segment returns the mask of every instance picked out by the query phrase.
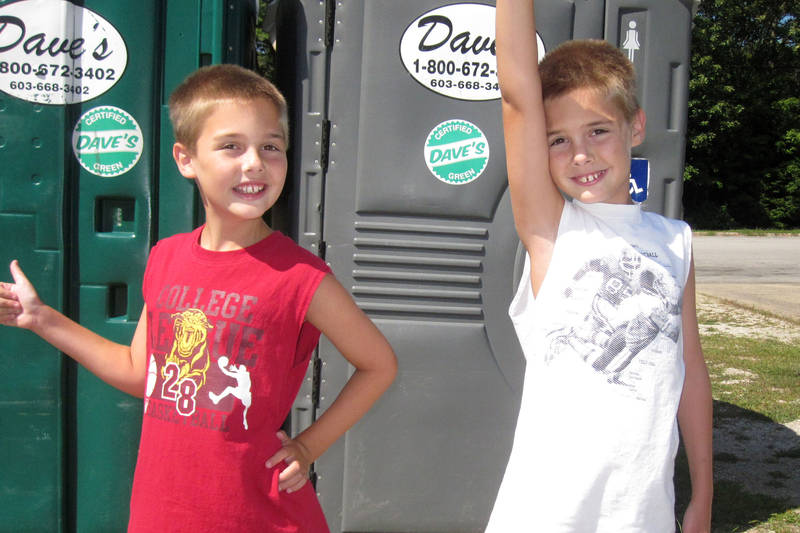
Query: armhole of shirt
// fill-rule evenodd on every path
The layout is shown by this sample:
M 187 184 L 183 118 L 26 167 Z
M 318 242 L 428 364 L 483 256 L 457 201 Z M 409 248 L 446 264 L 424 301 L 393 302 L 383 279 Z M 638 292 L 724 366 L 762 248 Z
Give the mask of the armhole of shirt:
M 530 271 L 531 265 L 530 256 L 526 249 L 525 253 L 523 269 L 513 297 L 509 306 L 509 313 L 512 318 L 519 315 L 519 307 L 524 306 L 523 298 L 527 298 L 530 300 L 529 304 L 535 301 L 532 292 Z
M 689 273 L 691 268 L 693 257 L 693 235 L 691 227 L 685 222 L 681 221 L 680 223 L 682 227 L 684 247 L 685 257 L 685 268 L 683 284 L 685 286 L 688 281 Z
M 306 323 L 307 321 L 306 316 L 312 300 L 324 278 L 328 274 L 333 275 L 331 270 L 326 263 L 316 256 L 313 256 L 321 262 L 317 265 L 312 263 L 307 266 L 313 274 L 309 276 L 310 280 L 307 286 L 303 288 L 302 300 L 303 298 L 302 307 L 301 323 Z
M 560 216 L 555 239 L 547 268 L 544 277 L 540 286 L 538 295 L 533 296 L 532 289 L 530 285 L 531 295 L 534 302 L 541 298 L 543 291 L 547 291 L 548 282 L 553 276 L 553 265 L 555 264 L 557 269 L 560 262 L 560 243 L 563 232 L 568 229 L 575 226 L 578 208 L 572 204 L 570 200 L 565 200 Z M 530 279 L 530 271 L 528 276 Z
M 149 279 L 151 274 L 152 262 L 156 256 L 160 241 L 159 241 L 151 248 L 146 262 L 145 269 L 142 280 L 142 288 L 141 286 L 143 301 L 146 301 L 146 296 L 149 285 L 150 284 Z
M 320 330 L 310 322 L 306 318 L 308 310 L 316 292 L 325 276 L 332 273 L 326 264 L 324 268 L 311 267 L 315 275 L 303 297 L 304 299 L 302 313 L 295 351 L 295 359 L 293 363 L 293 368 L 298 365 L 307 363 L 307 358 L 318 344 L 321 333 Z

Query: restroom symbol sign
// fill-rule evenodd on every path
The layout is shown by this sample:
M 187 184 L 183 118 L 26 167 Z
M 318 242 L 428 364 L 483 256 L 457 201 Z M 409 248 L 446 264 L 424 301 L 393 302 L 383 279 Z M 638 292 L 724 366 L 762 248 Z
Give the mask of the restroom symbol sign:
M 626 51 L 628 59 L 632 62 L 634 62 L 636 52 L 640 50 L 641 47 L 639 37 L 639 30 L 637 30 L 637 22 L 634 20 L 630 20 L 627 25 L 627 29 L 624 34 L 624 37 L 621 48 Z

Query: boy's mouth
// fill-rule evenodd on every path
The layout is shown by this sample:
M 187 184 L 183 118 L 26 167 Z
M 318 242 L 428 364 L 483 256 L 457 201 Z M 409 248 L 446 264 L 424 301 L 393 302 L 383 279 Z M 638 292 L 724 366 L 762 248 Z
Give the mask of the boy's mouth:
M 244 183 L 234 187 L 234 191 L 240 194 L 248 195 L 252 195 L 261 193 L 266 187 L 264 184 L 254 183 Z
M 602 170 L 594 173 L 586 174 L 572 178 L 575 181 L 582 185 L 590 185 L 599 180 L 605 175 L 606 171 Z

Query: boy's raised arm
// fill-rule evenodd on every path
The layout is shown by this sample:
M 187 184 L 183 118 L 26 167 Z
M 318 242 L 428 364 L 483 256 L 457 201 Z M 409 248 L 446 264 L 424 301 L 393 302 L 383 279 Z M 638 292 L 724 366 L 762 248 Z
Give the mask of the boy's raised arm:
M 564 201 L 550 177 L 547 132 L 539 71 L 533 0 L 498 0 L 496 11 L 496 45 L 499 83 L 502 96 L 502 109 L 508 177 L 515 224 L 520 238 L 534 260 L 544 254 L 548 258 L 556 233 Z
M 146 342 L 145 310 L 143 310 L 130 347 L 106 339 L 90 331 L 42 302 L 15 259 L 11 264 L 10 268 L 15 284 L 0 283 L 0 324 L 28 329 L 35 333 L 60 351 L 65 353 L 108 384 L 132 395 L 141 397 L 144 391 Z

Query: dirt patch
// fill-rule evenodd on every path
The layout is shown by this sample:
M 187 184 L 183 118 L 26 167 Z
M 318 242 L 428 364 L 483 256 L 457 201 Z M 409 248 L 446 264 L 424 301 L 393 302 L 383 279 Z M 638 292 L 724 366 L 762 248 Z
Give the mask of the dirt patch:
M 748 309 L 732 305 L 718 299 L 702 294 L 697 294 L 697 308 L 699 320 L 704 323 L 699 326 L 701 335 L 718 333 L 736 336 L 753 337 L 778 340 L 782 342 L 800 342 L 800 326 L 789 321 L 755 312 Z

